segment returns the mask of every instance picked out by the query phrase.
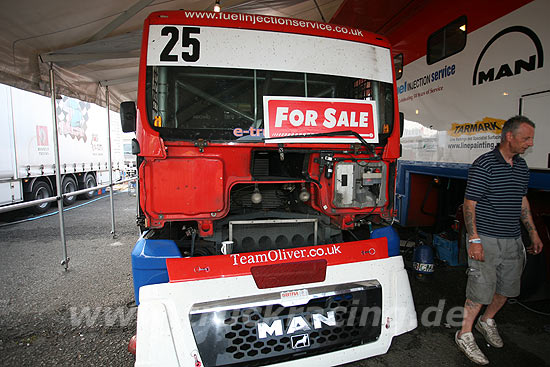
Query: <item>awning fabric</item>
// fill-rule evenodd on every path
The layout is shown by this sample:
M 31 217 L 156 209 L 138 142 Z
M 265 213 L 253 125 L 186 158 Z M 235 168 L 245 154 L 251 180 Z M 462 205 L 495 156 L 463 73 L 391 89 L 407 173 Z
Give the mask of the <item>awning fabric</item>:
M 121 101 L 137 100 L 137 83 L 139 52 L 143 21 L 153 11 L 182 9 L 191 10 L 213 10 L 214 1 L 194 0 L 48 0 L 20 0 L 16 1 L 3 1 L 0 7 L 0 83 L 46 95 L 50 94 L 49 71 L 51 64 L 56 74 L 56 93 L 105 106 L 105 86 L 109 86 L 111 108 L 116 110 Z M 262 14 L 329 22 L 345 0 L 221 0 L 222 11 Z

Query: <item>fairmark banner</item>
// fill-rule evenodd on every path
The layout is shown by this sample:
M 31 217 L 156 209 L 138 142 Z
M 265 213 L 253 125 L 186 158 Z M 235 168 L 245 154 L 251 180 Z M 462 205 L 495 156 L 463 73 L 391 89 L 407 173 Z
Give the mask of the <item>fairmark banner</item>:
M 505 120 L 486 117 L 481 120 L 474 123 L 469 123 L 461 124 L 453 123 L 451 127 L 448 132 L 450 136 L 458 137 L 462 135 L 475 135 L 479 133 L 491 133 L 499 135 L 501 134 L 502 128 L 505 122 Z
M 370 143 L 378 143 L 378 118 L 375 101 L 371 101 L 348 99 L 335 99 L 292 97 L 264 96 L 264 135 L 266 139 L 276 139 L 276 142 L 309 143 L 354 143 L 360 141 L 354 136 L 345 134 L 334 136 L 306 137 L 307 135 L 351 131 L 357 132 L 365 140 Z M 303 135 L 303 138 L 295 138 Z

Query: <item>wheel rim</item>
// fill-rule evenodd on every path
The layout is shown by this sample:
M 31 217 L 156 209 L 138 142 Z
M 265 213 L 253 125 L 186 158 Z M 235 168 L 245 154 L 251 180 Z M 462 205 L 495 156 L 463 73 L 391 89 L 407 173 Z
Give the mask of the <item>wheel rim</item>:
M 51 196 L 48 193 L 46 188 L 42 187 L 41 187 L 36 191 L 35 200 L 45 199 Z M 45 202 L 47 203 L 42 203 L 38 205 L 41 208 L 45 208 L 49 203 Z
M 74 182 L 69 180 L 66 183 L 64 186 L 64 194 L 67 194 L 71 192 L 76 191 L 76 186 Z M 69 196 L 67 196 L 66 199 L 67 201 L 71 201 L 76 197 L 73 195 Z
M 96 186 L 96 183 L 93 177 L 92 176 L 88 176 L 88 177 L 86 180 L 86 188 L 88 189 L 93 187 Z M 94 191 L 89 191 L 84 195 L 86 195 L 91 198 L 94 194 Z

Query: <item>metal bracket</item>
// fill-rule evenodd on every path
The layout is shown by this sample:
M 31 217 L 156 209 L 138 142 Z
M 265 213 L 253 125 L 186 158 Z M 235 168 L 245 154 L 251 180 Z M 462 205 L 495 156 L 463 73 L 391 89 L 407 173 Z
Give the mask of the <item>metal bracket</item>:
M 208 145 L 208 142 L 206 140 L 202 139 L 198 139 L 198 140 L 194 142 L 194 145 L 199 148 L 199 152 L 203 153 L 204 152 L 204 148 Z
M 321 153 L 320 156 L 320 173 L 322 173 L 324 169 L 325 176 L 328 180 L 331 178 L 333 174 L 334 164 L 334 154 L 332 153 Z
M 143 216 L 137 216 L 136 219 L 136 224 L 141 227 L 145 227 L 145 217 Z

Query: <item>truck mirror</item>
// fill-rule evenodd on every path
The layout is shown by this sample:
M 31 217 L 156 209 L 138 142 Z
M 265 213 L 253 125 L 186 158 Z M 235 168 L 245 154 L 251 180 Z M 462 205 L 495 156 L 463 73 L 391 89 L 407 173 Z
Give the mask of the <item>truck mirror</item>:
M 132 154 L 136 155 L 140 153 L 140 146 L 138 140 L 134 138 L 131 143 Z
M 136 128 L 136 107 L 135 102 L 131 101 L 127 101 L 120 104 L 120 114 L 122 129 L 123 132 L 135 132 Z
M 404 136 L 403 135 L 404 129 L 404 114 L 403 112 L 399 112 L 400 131 L 400 137 Z

